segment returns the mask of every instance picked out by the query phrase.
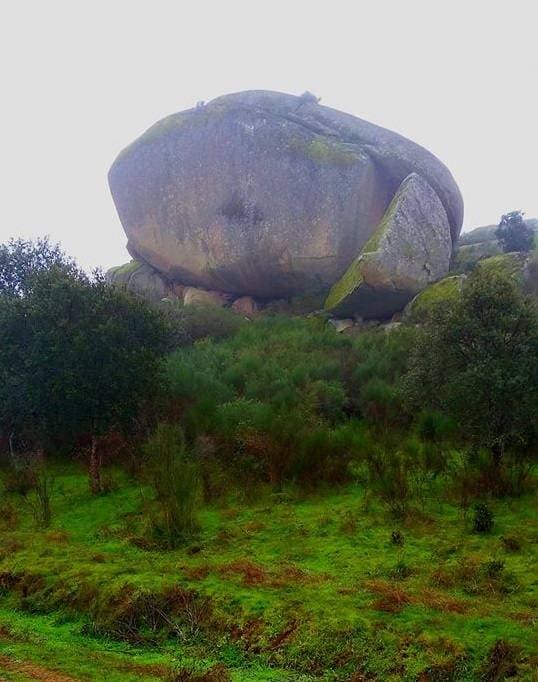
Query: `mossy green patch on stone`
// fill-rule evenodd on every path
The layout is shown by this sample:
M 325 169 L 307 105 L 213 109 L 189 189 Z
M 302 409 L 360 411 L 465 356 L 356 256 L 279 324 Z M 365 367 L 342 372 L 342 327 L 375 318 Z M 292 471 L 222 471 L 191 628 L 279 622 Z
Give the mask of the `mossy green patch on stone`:
M 486 271 L 504 274 L 519 280 L 522 278 L 523 267 L 526 260 L 526 254 L 521 253 L 511 253 L 503 254 L 484 259 L 478 263 L 477 267 Z
M 450 303 L 457 300 L 461 292 L 464 276 L 458 275 L 453 275 L 438 281 L 429 286 L 416 296 L 409 306 L 408 313 L 409 318 L 413 321 L 424 321 L 438 305 L 445 303 Z
M 360 256 L 349 267 L 341 278 L 332 287 L 325 301 L 324 308 L 328 310 L 334 309 L 358 288 L 363 281 L 362 274 L 360 268 Z
M 397 191 L 385 212 L 374 232 L 370 237 L 363 248 L 361 254 L 371 253 L 378 250 L 381 240 L 387 229 L 396 211 L 399 200 L 407 184 L 407 180 L 404 180 Z
M 357 162 L 360 158 L 360 154 L 348 148 L 346 145 L 339 142 L 330 140 L 322 136 L 317 135 L 308 141 L 302 139 L 292 140 L 290 146 L 293 150 L 301 153 L 313 160 L 324 163 L 331 163 L 337 165 L 351 165 Z
M 363 281 L 360 265 L 361 260 L 364 255 L 372 253 L 377 250 L 396 209 L 401 190 L 401 187 L 394 197 L 375 230 L 362 249 L 360 254 L 356 260 L 352 263 L 341 278 L 332 287 L 328 295 L 324 306 L 326 310 L 334 309 L 356 290 Z
M 111 268 L 109 272 L 115 277 L 124 277 L 133 273 L 143 264 L 139 261 L 135 260 L 131 260 L 131 261 L 125 264 Z

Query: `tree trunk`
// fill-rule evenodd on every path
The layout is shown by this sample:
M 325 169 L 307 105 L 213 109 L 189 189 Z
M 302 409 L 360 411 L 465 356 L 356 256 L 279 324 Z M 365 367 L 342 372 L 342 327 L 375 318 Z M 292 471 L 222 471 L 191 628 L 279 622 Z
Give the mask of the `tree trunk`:
M 90 487 L 92 494 L 96 495 L 99 494 L 103 491 L 101 477 L 101 463 L 100 458 L 97 452 L 97 438 L 92 434 L 89 466 L 89 471 Z

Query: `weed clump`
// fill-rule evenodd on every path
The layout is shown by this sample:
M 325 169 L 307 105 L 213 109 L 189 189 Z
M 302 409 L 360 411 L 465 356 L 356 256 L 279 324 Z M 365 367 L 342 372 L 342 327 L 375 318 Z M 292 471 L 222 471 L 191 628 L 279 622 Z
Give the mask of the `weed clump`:
M 160 424 L 145 446 L 151 483 L 155 494 L 155 500 L 159 508 L 158 512 L 153 518 L 153 528 L 155 536 L 167 547 L 173 548 L 191 539 L 198 528 L 196 513 L 198 494 L 198 472 L 196 464 L 187 454 L 183 434 L 178 426 L 167 424 Z
M 479 503 L 475 505 L 475 511 L 473 521 L 473 530 L 474 532 L 483 534 L 490 533 L 494 524 L 494 517 L 493 513 L 485 503 Z
M 402 532 L 398 530 L 393 530 L 391 533 L 391 543 L 394 545 L 399 546 L 403 546 L 404 542 L 405 542 L 405 538 Z

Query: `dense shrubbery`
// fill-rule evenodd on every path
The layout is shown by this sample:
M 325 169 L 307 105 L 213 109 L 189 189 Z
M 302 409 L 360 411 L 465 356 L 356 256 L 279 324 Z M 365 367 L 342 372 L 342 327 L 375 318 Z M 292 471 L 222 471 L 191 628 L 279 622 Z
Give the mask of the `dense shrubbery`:
M 320 317 L 302 318 L 271 314 L 249 323 L 221 308 L 185 307 L 168 302 L 159 313 L 141 302 L 107 287 L 99 276 L 87 277 L 45 241 L 38 258 L 31 255 L 28 244 L 13 243 L 3 250 L 5 284 L 0 304 L 0 325 L 6 342 L 2 349 L 2 428 L 7 444 L 29 442 L 35 450 L 85 435 L 101 436 L 127 426 L 132 443 L 158 421 L 162 422 L 146 447 L 157 509 L 154 525 L 170 545 L 194 532 L 198 491 L 208 502 L 237 487 L 247 490 L 267 483 L 278 491 L 289 482 L 305 487 L 359 480 L 382 499 L 395 517 L 402 517 L 429 498 L 447 495 L 456 499 L 464 512 L 483 495 L 521 492 L 535 461 L 538 415 L 538 318 L 535 304 L 519 290 L 514 280 L 491 269 L 481 269 L 469 277 L 461 295 L 438 307 L 420 327 L 405 324 L 389 332 L 377 328 L 352 336 L 337 333 Z M 153 400 L 150 419 L 140 419 L 159 391 L 162 398 L 158 408 Z M 172 347 L 163 375 L 158 357 Z M 98 472 L 94 471 L 94 491 L 102 489 Z
M 410 361 L 410 367 L 404 379 L 404 393 L 409 411 L 427 408 L 437 410 L 455 420 L 459 446 L 473 448 L 477 462 L 479 449 L 490 451 L 492 465 L 491 484 L 500 492 L 509 482 L 505 477 L 507 467 L 520 471 L 511 481 L 521 480 L 521 472 L 528 469 L 529 460 L 535 456 L 538 438 L 538 313 L 535 301 L 525 297 L 510 276 L 489 269 L 478 269 L 469 279 L 460 298 L 450 307 L 438 309 L 427 324 L 419 331 Z
M 2 341 L 0 352 L 0 434 L 8 444 L 13 460 L 16 451 L 51 452 L 64 447 L 71 451 L 87 441 L 90 453 L 90 483 L 94 493 L 102 492 L 100 439 L 114 431 L 132 429 L 144 407 L 149 407 L 159 390 L 161 359 L 168 347 L 167 328 L 160 314 L 142 301 L 108 286 L 99 272 L 89 276 L 79 270 L 61 251 L 44 240 L 34 245 L 26 242 L 13 242 L 0 249 L 0 334 Z

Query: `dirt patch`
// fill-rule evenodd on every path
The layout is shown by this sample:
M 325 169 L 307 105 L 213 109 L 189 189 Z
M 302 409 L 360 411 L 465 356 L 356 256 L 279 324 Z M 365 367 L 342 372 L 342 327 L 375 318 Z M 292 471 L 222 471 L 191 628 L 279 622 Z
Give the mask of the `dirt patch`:
M 237 575 L 241 576 L 243 584 L 247 586 L 252 586 L 266 584 L 270 581 L 270 576 L 264 568 L 248 560 L 238 560 L 225 564 L 219 567 L 219 572 L 224 575 Z
M 246 586 L 252 587 L 261 585 L 274 588 L 280 588 L 288 586 L 292 584 L 318 584 L 330 578 L 325 574 L 313 574 L 307 573 L 298 567 L 291 564 L 288 564 L 281 567 L 278 572 L 273 571 L 269 571 L 263 567 L 247 559 L 243 560 L 238 560 L 216 567 L 216 570 L 222 575 L 238 575 L 242 577 L 242 583 Z
M 217 664 L 203 673 L 197 673 L 184 669 L 178 671 L 170 678 L 172 682 L 231 682 L 231 676 L 223 664 Z
M 77 682 L 76 678 L 71 677 L 53 670 L 48 669 L 32 663 L 15 661 L 7 656 L 0 655 L 0 671 L 11 672 L 24 675 L 33 680 L 37 680 L 41 682 Z
M 374 602 L 373 607 L 377 610 L 396 613 L 402 610 L 406 605 L 414 604 L 444 612 L 456 613 L 461 614 L 467 612 L 467 605 L 463 602 L 435 590 L 431 589 L 425 589 L 420 594 L 414 595 L 410 594 L 386 581 L 380 580 L 373 580 L 365 582 L 365 587 L 370 591 L 381 596 Z

